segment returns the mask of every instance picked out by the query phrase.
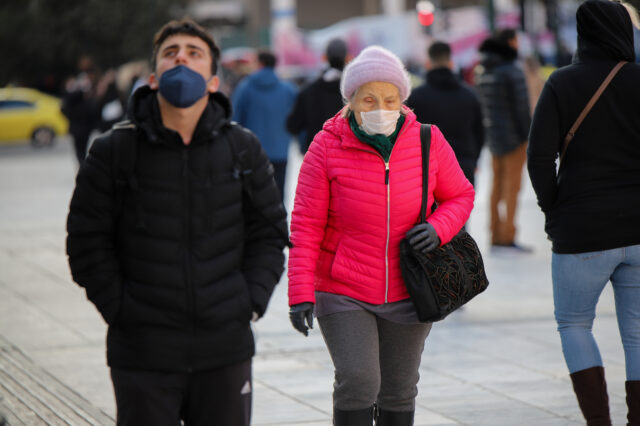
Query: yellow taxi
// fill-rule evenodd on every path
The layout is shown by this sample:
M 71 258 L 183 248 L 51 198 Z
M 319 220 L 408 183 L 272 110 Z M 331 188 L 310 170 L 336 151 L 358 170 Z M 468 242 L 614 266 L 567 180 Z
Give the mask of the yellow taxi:
M 68 121 L 60 110 L 61 102 L 58 98 L 45 94 L 34 89 L 17 87 L 0 88 L 0 144 L 17 143 L 27 140 L 35 147 L 52 146 L 57 136 L 65 135 L 68 131 Z

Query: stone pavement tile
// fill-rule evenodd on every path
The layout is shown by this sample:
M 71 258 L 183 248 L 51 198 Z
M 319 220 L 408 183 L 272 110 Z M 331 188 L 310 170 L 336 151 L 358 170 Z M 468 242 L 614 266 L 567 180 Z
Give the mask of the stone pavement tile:
M 7 412 L 11 424 L 19 424 L 23 422 L 29 425 L 42 424 L 68 424 L 72 425 L 97 424 L 110 424 L 113 420 L 104 412 L 92 405 L 87 398 L 80 396 L 76 390 L 58 380 L 38 362 L 29 358 L 18 348 L 0 336 L 0 394 L 3 394 L 2 403 Z
M 0 276 L 0 288 L 12 293 L 14 299 L 4 298 L 8 301 L 15 299 L 16 303 L 25 304 L 41 313 L 59 326 L 86 338 L 91 341 L 103 341 L 106 328 L 95 308 L 86 298 L 85 291 L 77 285 L 71 281 L 70 277 L 63 279 L 52 273 L 39 263 L 38 259 L 26 262 L 21 257 L 0 258 L 0 270 L 5 267 L 4 271 Z M 27 321 L 32 321 L 32 317 L 24 312 L 17 312 L 18 317 L 25 316 Z M 12 312 L 11 317 L 15 317 L 15 307 L 9 307 Z M 0 307 L 4 303 L 0 299 Z M 4 312 L 0 311 L 0 318 Z M 64 275 L 69 276 L 66 270 Z M 0 330 L 3 328 L 0 322 Z
M 313 351 L 322 349 L 326 349 L 319 329 L 310 330 L 309 336 L 306 337 L 297 331 L 293 329 L 289 322 L 288 314 L 279 319 L 272 315 L 259 321 L 253 326 L 255 335 L 258 353 L 269 353 L 273 351 L 290 353 L 297 352 Z
M 443 415 L 465 425 L 522 426 L 546 425 L 560 417 L 540 407 L 532 406 L 504 395 L 492 393 L 483 388 L 469 384 L 463 384 L 450 388 L 439 388 L 429 392 L 428 399 L 426 406 Z M 436 392 L 444 392 L 448 397 L 446 398 L 435 396 Z
M 254 382 L 254 393 L 252 423 L 254 426 L 303 425 L 319 424 L 326 425 L 331 425 L 331 412 L 324 411 L 320 410 L 304 401 L 292 398 L 292 396 L 284 393 L 279 389 L 268 386 L 256 379 Z
M 33 349 L 41 349 L 80 345 L 85 343 L 84 337 L 54 320 L 50 315 L 24 300 L 15 296 L 12 292 L 8 291 L 4 285 L 0 282 L 0 334 L 19 347 L 27 352 Z
M 425 408 L 421 406 L 417 405 L 416 410 L 414 421 L 414 426 L 443 426 L 460 425 L 460 423 L 452 419 L 446 417 L 440 414 Z
M 29 356 L 40 366 L 56 377 L 63 377 L 66 385 L 73 389 L 80 395 L 105 412 L 115 416 L 115 403 L 113 395 L 113 390 L 106 361 L 106 357 L 104 343 L 101 344 L 88 344 L 77 346 L 71 346 L 30 351 Z

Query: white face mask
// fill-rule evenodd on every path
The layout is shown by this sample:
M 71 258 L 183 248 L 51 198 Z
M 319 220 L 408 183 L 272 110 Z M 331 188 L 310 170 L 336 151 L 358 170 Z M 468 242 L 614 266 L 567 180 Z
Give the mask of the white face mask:
M 395 130 L 400 114 L 400 110 L 384 110 L 375 110 L 367 112 L 360 112 L 362 123 L 361 128 L 367 133 L 371 135 L 380 134 L 387 136 L 391 135 Z

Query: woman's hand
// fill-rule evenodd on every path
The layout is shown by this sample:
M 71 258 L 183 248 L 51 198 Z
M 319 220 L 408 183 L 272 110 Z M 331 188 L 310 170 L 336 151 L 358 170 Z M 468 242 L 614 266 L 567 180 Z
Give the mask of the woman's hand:
M 428 223 L 420 223 L 407 232 L 406 236 L 410 244 L 414 250 L 419 251 L 424 254 L 434 250 L 440 245 L 440 240 L 433 225 L 427 222 Z
M 302 302 L 304 303 L 296 304 L 290 307 L 289 317 L 292 324 L 294 328 L 306 336 L 308 336 L 308 329 L 313 327 L 313 312 L 314 304 L 310 302 Z M 305 325 L 305 318 L 308 325 L 309 326 Z

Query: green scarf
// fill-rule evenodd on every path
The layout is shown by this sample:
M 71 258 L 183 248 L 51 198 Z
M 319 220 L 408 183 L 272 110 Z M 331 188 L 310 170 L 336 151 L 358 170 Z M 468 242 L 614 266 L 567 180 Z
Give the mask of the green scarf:
M 396 140 L 397 136 L 405 121 L 405 116 L 401 114 L 397 122 L 396 129 L 389 137 L 382 134 L 377 134 L 371 135 L 363 131 L 358 124 L 353 111 L 350 111 L 348 118 L 351 130 L 359 140 L 371 146 L 379 152 L 383 158 L 385 162 L 388 162 L 393 146 Z

